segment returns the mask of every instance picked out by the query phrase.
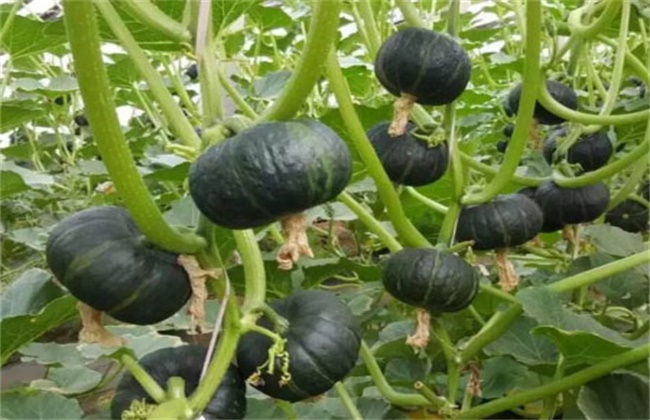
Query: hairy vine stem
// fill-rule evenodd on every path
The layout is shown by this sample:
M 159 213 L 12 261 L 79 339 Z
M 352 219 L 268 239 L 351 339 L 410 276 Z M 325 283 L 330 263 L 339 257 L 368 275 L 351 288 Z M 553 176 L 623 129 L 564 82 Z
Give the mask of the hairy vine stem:
M 95 1 L 95 5 L 102 15 L 117 38 L 128 53 L 134 65 L 145 79 L 153 95 L 159 104 L 163 113 L 176 134 L 189 146 L 198 149 L 201 143 L 199 138 L 187 118 L 183 115 L 182 111 L 162 81 L 158 72 L 151 64 L 149 59 L 140 47 L 110 2 L 106 1 Z
M 169 38 L 170 39 L 180 43 L 187 43 L 191 42 L 192 36 L 189 30 L 182 24 L 176 21 L 163 12 L 154 4 L 149 0 L 127 0 L 119 2 L 129 13 L 141 23 Z
M 516 407 L 531 402 L 536 401 L 550 395 L 554 395 L 559 393 L 579 386 L 611 372 L 615 370 L 647 359 L 650 355 L 650 343 L 642 346 L 611 357 L 571 375 L 566 376 L 556 381 L 525 391 L 518 392 L 478 406 L 461 413 L 455 418 L 462 419 L 473 419 L 482 418 L 494 414 L 512 407 Z
M 526 4 L 526 45 L 523 80 L 523 86 L 513 134 L 505 154 L 504 162 L 496 175 L 483 190 L 477 193 L 465 196 L 462 201 L 465 204 L 479 204 L 490 200 L 500 193 L 511 180 L 519 163 L 527 142 L 528 135 L 533 118 L 533 114 L 540 80 L 541 21 L 542 15 L 541 0 L 528 0 Z
M 205 247 L 205 240 L 193 234 L 181 234 L 166 223 L 139 174 L 131 153 L 120 128 L 105 66 L 102 57 L 98 26 L 93 3 L 70 0 L 65 0 L 63 4 L 65 12 L 64 17 L 80 89 L 86 108 L 86 112 L 94 139 L 117 191 L 120 195 L 142 233 L 153 243 L 167 250 L 182 253 L 194 253 Z
M 330 51 L 338 33 L 338 21 L 341 4 L 341 0 L 330 0 L 326 1 L 312 0 L 312 17 L 306 41 L 298 63 L 286 85 L 279 97 L 260 117 L 258 121 L 285 120 L 294 117 L 321 76 L 324 59 Z
M 326 60 L 326 71 L 330 86 L 338 102 L 341 115 L 355 147 L 376 184 L 378 192 L 387 209 L 391 221 L 400 236 L 401 240 L 409 246 L 418 247 L 430 247 L 431 245 L 411 223 L 404 212 L 396 192 L 378 157 L 368 139 L 352 103 L 350 90 L 339 66 L 335 51 L 330 51 Z

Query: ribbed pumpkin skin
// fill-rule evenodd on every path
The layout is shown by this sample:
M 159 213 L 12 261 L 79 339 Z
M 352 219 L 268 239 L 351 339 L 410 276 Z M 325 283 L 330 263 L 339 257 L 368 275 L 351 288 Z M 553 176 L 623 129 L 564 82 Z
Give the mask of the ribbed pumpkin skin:
M 286 386 L 280 386 L 280 361 L 276 359 L 276 367 L 274 375 L 262 374 L 263 384 L 255 387 L 271 397 L 292 402 L 303 400 L 309 397 L 319 395 L 333 387 L 336 382 L 344 378 L 356 364 L 360 347 L 361 334 L 360 326 L 346 305 L 333 294 L 322 291 L 301 291 L 279 300 L 270 303 L 271 307 L 289 322 L 289 327 L 282 335 L 287 340 L 285 348 L 290 356 L 289 371 L 292 379 Z M 269 338 L 258 333 L 252 332 L 244 335 L 240 340 L 237 351 L 238 365 L 244 379 L 249 377 L 268 359 L 268 350 L 272 343 Z M 271 323 L 265 318 L 261 318 L 258 324 L 271 329 Z
M 634 233 L 642 232 L 648 230 L 649 216 L 649 212 L 647 207 L 635 201 L 629 199 L 622 202 L 612 209 L 607 212 L 604 220 L 611 225 L 616 226 L 626 231 Z
M 544 217 L 544 221 L 540 230 L 540 232 L 554 232 L 559 230 L 563 228 L 563 225 L 559 225 L 550 223 Z M 537 189 L 536 187 L 524 187 L 515 193 L 524 195 L 532 200 L 535 200 L 535 196 Z
M 547 89 L 552 97 L 557 101 L 566 107 L 576 111 L 578 105 L 578 99 L 574 90 L 568 86 L 556 81 L 547 80 L 546 85 Z M 540 103 L 536 102 L 534 112 L 534 116 L 540 124 L 551 125 L 561 124 L 565 120 L 553 114 L 544 108 Z M 506 101 L 506 109 L 509 114 L 516 114 L 519 106 L 523 86 L 520 82 L 514 89 L 510 91 Z
M 569 163 L 580 164 L 584 172 L 593 171 L 605 165 L 613 154 L 613 146 L 605 130 L 581 136 L 569 149 L 567 155 L 567 160 Z M 547 140 L 544 145 L 543 154 L 546 161 L 551 164 L 553 160 L 553 155 L 556 149 L 557 137 L 564 135 L 564 130 L 556 130 L 551 132 Z
M 242 132 L 210 148 L 193 163 L 189 176 L 190 193 L 199 210 L 215 224 L 232 229 L 245 229 L 266 225 L 284 216 L 300 212 L 333 199 L 345 188 L 351 176 L 352 161 L 348 147 L 333 131 L 320 122 L 311 120 L 263 123 Z
M 382 271 L 382 279 L 384 287 L 393 297 L 402 302 L 425 309 L 433 313 L 443 313 L 460 311 L 470 305 L 477 293 L 479 284 L 478 276 L 475 270 L 466 262 L 453 254 L 432 249 L 424 249 L 406 248 L 390 256 Z
M 486 250 L 510 247 L 522 244 L 535 237 L 540 231 L 544 218 L 542 211 L 533 200 L 521 194 L 499 195 L 491 202 L 463 207 L 460 213 L 457 225 L 456 240 L 460 242 L 471 240 L 475 241 L 473 248 L 479 250 Z
M 381 46 L 377 54 L 374 67 L 375 75 L 383 86 L 392 94 L 399 97 L 403 93 L 409 94 L 416 98 L 416 102 L 425 105 L 442 105 L 451 103 L 463 93 L 469 81 L 471 72 L 471 65 L 469 57 L 465 50 L 453 39 L 443 34 L 427 29 L 410 27 L 401 30 L 387 38 Z
M 190 395 L 198 386 L 201 371 L 207 349 L 203 346 L 191 345 L 186 345 L 179 347 L 164 348 L 148 354 L 138 362 L 163 389 L 167 389 L 167 381 L 170 377 L 177 376 L 185 380 L 185 395 Z M 203 413 L 205 419 L 241 419 L 245 417 L 247 403 L 246 398 L 246 383 L 232 364 L 226 372 L 222 382 Z M 121 379 L 117 386 L 115 396 L 111 404 L 111 418 L 120 420 L 122 412 L 128 409 L 134 400 L 144 400 L 148 403 L 154 404 L 154 402 L 138 382 L 130 373 L 126 373 Z
M 417 127 L 413 124 L 408 122 L 406 134 L 392 138 L 387 132 L 390 122 L 382 122 L 372 127 L 367 134 L 386 172 L 391 180 L 398 184 L 410 186 L 421 186 L 435 182 L 443 176 L 447 168 L 448 162 L 448 146 L 446 142 L 442 143 L 435 147 L 431 148 L 423 141 L 411 135 L 410 131 Z
M 93 208 L 79 212 L 63 220 L 50 233 L 46 248 L 46 256 L 48 264 L 57 279 L 77 298 L 95 309 L 102 311 L 121 321 L 141 325 L 151 324 L 164 320 L 178 311 L 190 297 L 191 291 L 189 279 L 183 267 L 177 263 L 177 255 L 154 247 L 146 242 L 126 209 L 110 206 Z
M 560 187 L 550 180 L 541 184 L 538 188 L 535 195 L 535 200 L 541 208 L 544 214 L 545 219 L 550 223 L 563 225 L 584 223 L 594 220 L 604 213 L 610 198 L 609 191 L 605 184 L 601 182 L 586 186 L 574 188 L 568 188 Z

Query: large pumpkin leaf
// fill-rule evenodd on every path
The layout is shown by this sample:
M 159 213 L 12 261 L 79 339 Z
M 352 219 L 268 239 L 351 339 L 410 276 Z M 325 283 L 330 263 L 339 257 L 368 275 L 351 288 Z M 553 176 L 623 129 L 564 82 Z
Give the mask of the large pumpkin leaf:
M 0 338 L 2 343 L 1 356 L 1 363 L 4 364 L 13 353 L 17 351 L 20 347 L 36 339 L 46 332 L 77 316 L 76 303 L 76 299 L 70 295 L 66 295 L 58 298 L 52 301 L 48 304 L 38 313 L 34 315 L 23 315 L 5 318 L 0 321 Z
M 485 348 L 485 352 L 490 355 L 497 356 L 510 356 L 523 363 L 531 365 L 555 364 L 557 361 L 557 349 L 547 338 L 533 335 L 530 334 L 530 330 L 538 325 L 536 321 L 528 317 L 522 316 L 516 320 L 504 334 L 495 341 Z
M 81 366 L 64 366 L 48 369 L 47 379 L 41 379 L 32 381 L 31 386 L 35 388 L 42 389 L 51 392 L 67 395 L 80 394 L 91 390 L 101 382 L 102 378 L 101 373 L 87 367 Z
M 8 420 L 21 420 L 28 419 L 33 420 L 46 419 L 69 420 L 82 418 L 83 412 L 78 402 L 72 399 L 68 399 L 58 394 L 47 392 L 31 390 L 20 390 L 0 394 L 2 402 L 0 405 L 0 418 Z
M 11 29 L 4 37 L 2 41 L 2 47 L 11 54 L 13 60 L 23 57 L 48 51 L 66 43 L 65 30 L 63 21 L 47 22 L 42 22 L 23 16 L 15 16 L 12 25 Z M 0 21 L 5 22 L 8 13 L 2 13 L 0 16 Z
M 566 367 L 582 364 L 592 364 L 609 359 L 610 357 L 629 350 L 632 346 L 624 346 L 612 342 L 592 333 L 577 331 L 570 332 L 551 326 L 540 326 L 530 331 L 534 334 L 539 334 L 547 337 L 555 343 L 564 357 Z
M 544 326 L 549 325 L 567 331 L 582 331 L 591 333 L 599 336 L 613 343 L 627 347 L 636 345 L 636 342 L 624 338 L 621 334 L 614 330 L 607 328 L 593 319 L 590 315 L 584 314 L 577 314 L 564 307 L 559 294 L 542 287 L 532 287 L 520 291 L 517 295 L 523 306 L 525 313 L 538 322 L 540 326 Z
M 519 380 L 526 375 L 528 370 L 525 365 L 519 363 L 512 358 L 507 356 L 498 356 L 486 360 L 482 363 L 481 376 L 481 385 L 482 397 L 488 399 L 497 398 L 506 394 L 515 388 Z
M 578 406 L 588 419 L 647 419 L 650 411 L 649 397 L 650 393 L 647 381 L 628 374 L 609 374 L 586 384 L 581 388 L 578 398 Z
M 48 272 L 37 268 L 33 268 L 26 271 L 6 289 L 2 296 L 0 307 L 0 319 L 2 319 L 13 316 L 38 313 L 45 305 L 54 299 L 62 295 L 63 291 L 51 281 L 52 275 Z
M 0 115 L 3 115 L 0 119 L 0 133 L 5 133 L 28 122 L 32 121 L 42 116 L 46 113 L 46 109 L 31 101 L 3 101 L 0 105 Z

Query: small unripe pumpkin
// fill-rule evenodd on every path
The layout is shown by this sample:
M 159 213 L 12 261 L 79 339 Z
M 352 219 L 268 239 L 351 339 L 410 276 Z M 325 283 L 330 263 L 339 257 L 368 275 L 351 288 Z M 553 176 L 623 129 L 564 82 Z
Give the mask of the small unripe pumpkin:
M 185 391 L 188 396 L 198 387 L 203 364 L 208 348 L 197 345 L 184 345 L 177 347 L 170 347 L 157 350 L 144 356 L 139 362 L 141 367 L 164 389 L 167 385 L 167 381 L 172 377 L 181 377 L 185 383 Z M 247 404 L 246 395 L 246 384 L 234 365 L 230 365 L 227 370 L 217 390 L 213 395 L 202 414 L 206 420 L 215 419 L 241 419 L 245 416 Z M 150 404 L 155 404 L 153 400 L 131 373 L 126 373 L 118 383 L 115 394 L 111 404 L 111 418 L 120 420 L 124 411 L 129 409 L 133 401 L 138 400 Z
M 426 105 L 443 105 L 451 103 L 463 93 L 470 79 L 471 65 L 467 52 L 450 36 L 427 29 L 410 27 L 401 30 L 392 35 L 385 40 L 378 51 L 374 67 L 375 75 L 383 86 L 392 94 L 399 97 L 403 94 L 408 94 L 415 98 L 415 102 Z
M 648 229 L 649 217 L 649 212 L 647 207 L 633 200 L 628 199 L 622 202 L 607 212 L 605 217 L 605 221 L 613 226 L 616 226 L 626 231 L 634 233 L 642 232 Z
M 282 299 L 271 301 L 270 306 L 289 323 L 288 328 L 280 334 L 286 341 L 285 349 L 289 355 L 288 373 L 292 376 L 287 384 L 282 383 L 282 359 L 275 358 L 274 374 L 269 374 L 263 365 L 268 361 L 268 351 L 272 344 L 271 338 L 256 332 L 249 332 L 241 337 L 237 350 L 237 361 L 240 372 L 246 378 L 259 371 L 261 381 L 254 385 L 256 389 L 272 397 L 292 402 L 300 401 L 326 392 L 347 375 L 356 364 L 361 343 L 361 331 L 360 326 L 347 305 L 333 294 L 325 291 L 307 290 L 294 293 Z M 258 321 L 259 325 L 272 329 L 272 324 L 268 318 L 262 316 Z
M 593 221 L 605 212 L 610 196 L 607 186 L 601 182 L 585 186 L 573 188 L 567 188 L 559 186 L 551 180 L 542 183 L 538 188 L 535 194 L 535 200 L 543 211 L 544 217 L 546 222 L 558 225 L 578 224 Z
M 581 136 L 569 149 L 567 155 L 567 162 L 574 164 L 580 164 L 584 172 L 593 171 L 605 165 L 613 154 L 613 146 L 606 131 L 599 131 Z M 543 156 L 550 165 L 553 161 L 553 156 L 556 150 L 558 138 L 566 134 L 565 130 L 554 130 L 549 135 L 543 149 Z
M 338 135 L 325 125 L 315 120 L 290 121 L 262 123 L 246 130 L 211 147 L 194 162 L 189 172 L 189 191 L 198 209 L 213 223 L 230 229 L 246 229 L 266 225 L 286 216 L 298 213 L 331 200 L 345 188 L 351 176 L 352 162 L 348 147 Z
M 407 248 L 397 252 L 389 257 L 382 270 L 382 281 L 386 290 L 399 301 L 421 308 L 433 313 L 457 312 L 470 305 L 477 293 L 479 280 L 476 271 L 465 261 L 454 254 L 430 248 Z
M 547 80 L 546 85 L 547 89 L 552 97 L 561 104 L 570 109 L 576 110 L 578 106 L 578 99 L 574 90 L 570 87 L 556 81 L 551 80 Z M 552 113 L 545 108 L 538 102 L 535 103 L 534 116 L 540 124 L 551 125 L 560 124 L 566 120 Z M 508 113 L 516 114 L 518 110 L 523 86 L 520 82 L 515 88 L 510 91 L 506 101 L 506 108 Z
M 456 240 L 460 242 L 474 240 L 473 248 L 479 250 L 485 250 L 505 248 L 522 244 L 533 238 L 540 232 L 544 218 L 542 211 L 534 201 L 522 194 L 497 195 L 492 201 L 483 204 L 473 205 L 463 207 L 458 218 Z
M 563 228 L 563 225 L 558 225 L 550 223 L 544 217 L 544 222 L 541 227 L 540 232 L 545 232 L 545 233 L 558 231 Z M 535 200 L 535 196 L 537 189 L 536 187 L 526 187 L 517 191 L 517 194 L 521 194 L 524 195 L 532 200 Z
M 110 206 L 83 210 L 64 219 L 50 233 L 46 246 L 46 260 L 55 276 L 76 298 L 97 310 L 102 311 L 121 321 L 135 324 L 148 325 L 164 320 L 181 309 L 191 295 L 190 281 L 186 271 L 177 261 L 178 255 L 158 248 L 147 241 L 126 209 Z
M 367 134 L 387 174 L 392 181 L 398 184 L 410 186 L 421 186 L 435 182 L 443 176 L 447 168 L 448 162 L 448 146 L 446 142 L 441 143 L 434 147 L 430 147 L 425 141 L 414 137 L 413 132 L 417 129 L 414 124 L 408 123 L 406 133 L 397 137 L 393 137 L 388 134 L 388 128 L 391 122 L 382 122 L 372 127 Z

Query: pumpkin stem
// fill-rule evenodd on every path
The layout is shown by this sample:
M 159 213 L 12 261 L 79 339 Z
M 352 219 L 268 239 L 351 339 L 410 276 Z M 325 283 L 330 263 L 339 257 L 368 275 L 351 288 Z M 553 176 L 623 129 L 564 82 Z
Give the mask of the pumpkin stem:
M 470 372 L 469 380 L 467 384 L 467 392 L 471 395 L 475 397 L 481 397 L 482 395 L 481 383 L 480 370 L 477 362 L 471 362 L 467 365 Z
M 403 92 L 399 99 L 396 100 L 393 106 L 394 113 L 393 114 L 393 119 L 388 130 L 388 134 L 392 137 L 397 137 L 402 135 L 405 133 L 408 122 L 408 118 L 411 110 L 415 102 L 416 98 L 409 94 Z
M 534 118 L 530 127 L 529 134 L 529 140 L 532 150 L 541 150 L 543 144 L 539 130 L 539 126 L 538 119 Z
M 192 292 L 187 312 L 190 317 L 190 333 L 195 332 L 201 333 L 205 331 L 205 302 L 207 299 L 207 293 L 206 282 L 208 278 L 212 278 L 217 279 L 221 275 L 221 271 L 217 269 L 205 270 L 201 268 L 195 256 L 182 254 L 177 257 L 178 264 L 182 266 L 188 275 Z
M 83 343 L 96 343 L 102 346 L 111 347 L 118 347 L 124 345 L 124 340 L 120 337 L 114 335 L 107 330 L 105 328 L 102 321 L 103 312 L 97 310 L 82 302 L 78 302 L 77 307 L 80 315 L 82 326 L 79 335 L 79 341 Z
M 420 350 L 426 348 L 429 342 L 430 334 L 430 315 L 427 310 L 421 309 L 417 309 L 417 322 L 415 334 L 408 336 L 406 340 L 406 344 L 412 347 L 416 350 Z
M 507 258 L 507 249 L 500 249 L 495 252 L 496 263 L 499 281 L 499 285 L 504 292 L 509 292 L 515 289 L 519 283 L 519 278 L 514 269 L 513 265 Z
M 280 220 L 282 231 L 285 241 L 279 250 L 276 259 L 279 269 L 284 270 L 291 270 L 294 264 L 302 256 L 314 257 L 313 251 L 310 248 L 306 232 L 306 221 L 303 213 L 286 216 Z

